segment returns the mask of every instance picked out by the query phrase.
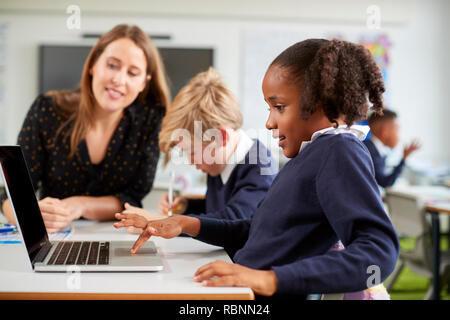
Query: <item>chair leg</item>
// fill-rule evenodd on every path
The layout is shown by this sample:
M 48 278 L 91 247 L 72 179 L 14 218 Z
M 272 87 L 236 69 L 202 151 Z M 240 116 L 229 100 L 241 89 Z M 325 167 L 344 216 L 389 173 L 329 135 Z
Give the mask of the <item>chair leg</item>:
M 386 290 L 390 293 L 395 283 L 404 267 L 404 262 L 401 260 L 399 260 L 393 272 L 388 280 L 387 279 L 386 286 Z
M 450 277 L 447 282 L 447 294 L 450 295 Z
M 440 280 L 441 288 L 442 288 L 444 284 L 450 280 L 450 269 L 447 269 L 442 275 L 441 273 Z M 424 300 L 429 300 L 433 299 L 433 282 L 434 281 L 430 280 L 430 284 L 427 292 L 424 298 Z
M 450 293 L 450 268 L 447 268 L 444 272 L 442 277 L 441 288 L 445 286 L 446 283 L 447 285 L 447 293 Z
M 424 300 L 431 300 L 433 297 L 433 283 L 434 282 L 430 281 L 430 284 L 428 289 L 424 297 Z

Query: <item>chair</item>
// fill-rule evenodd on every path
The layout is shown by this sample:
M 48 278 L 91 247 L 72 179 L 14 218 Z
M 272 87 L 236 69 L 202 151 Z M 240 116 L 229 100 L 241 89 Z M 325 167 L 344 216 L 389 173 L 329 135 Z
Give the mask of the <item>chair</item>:
M 364 290 L 354 292 L 344 293 L 338 293 L 316 294 L 308 294 L 306 300 L 387 300 L 391 299 L 390 298 L 383 284 L 380 284 Z M 330 249 L 330 251 L 340 251 L 345 250 L 345 246 L 343 245 L 341 241 L 337 241 Z
M 309 294 L 306 299 L 307 300 L 343 300 L 344 298 L 344 294 L 342 293 L 338 293 L 334 294 Z
M 433 275 L 433 258 L 430 237 L 431 224 L 428 220 L 423 200 L 416 196 L 388 189 L 387 188 L 385 198 L 389 211 L 390 218 L 399 236 L 415 237 L 415 249 L 407 251 L 400 250 L 399 261 L 393 273 L 389 279 L 386 285 L 388 292 L 390 292 L 394 284 L 406 264 L 413 272 L 431 279 Z M 441 285 L 445 283 L 450 275 L 450 256 L 449 252 L 445 251 L 441 253 L 440 277 Z M 424 299 L 428 300 L 432 298 L 433 286 L 432 281 L 430 281 L 430 285 Z
M 317 294 L 308 294 L 306 300 L 390 300 L 390 297 L 386 289 L 383 284 L 379 284 L 370 288 L 360 291 L 345 293 L 339 293 Z

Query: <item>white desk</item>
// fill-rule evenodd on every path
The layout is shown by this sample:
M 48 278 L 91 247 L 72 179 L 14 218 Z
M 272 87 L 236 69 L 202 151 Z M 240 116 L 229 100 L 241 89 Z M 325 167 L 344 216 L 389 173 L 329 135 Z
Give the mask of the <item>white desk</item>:
M 394 191 L 411 194 L 422 198 L 425 202 L 435 200 L 446 200 L 450 199 L 450 188 L 442 186 L 422 185 L 399 185 L 389 188 Z
M 33 272 L 25 252 L 21 244 L 0 244 L 0 299 L 170 299 L 254 299 L 254 294 L 250 288 L 225 287 L 203 287 L 192 279 L 195 272 L 202 265 L 217 260 L 231 261 L 222 248 L 212 246 L 190 238 L 182 237 L 171 239 L 155 238 L 150 239 L 156 243 L 158 251 L 164 262 L 164 271 L 145 273 L 39 273 Z M 88 221 L 77 221 L 73 223 L 74 231 L 68 240 L 122 240 L 135 241 L 138 236 L 129 234 L 124 230 L 118 230 L 114 229 L 111 222 L 103 223 Z

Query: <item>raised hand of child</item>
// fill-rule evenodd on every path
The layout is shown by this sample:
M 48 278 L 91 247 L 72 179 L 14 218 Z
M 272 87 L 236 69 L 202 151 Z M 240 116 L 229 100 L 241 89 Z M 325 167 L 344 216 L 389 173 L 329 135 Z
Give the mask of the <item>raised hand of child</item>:
M 421 145 L 417 139 L 414 139 L 413 141 L 404 147 L 403 156 L 403 160 L 407 160 L 405 159 L 413 152 L 419 149 L 420 149 Z

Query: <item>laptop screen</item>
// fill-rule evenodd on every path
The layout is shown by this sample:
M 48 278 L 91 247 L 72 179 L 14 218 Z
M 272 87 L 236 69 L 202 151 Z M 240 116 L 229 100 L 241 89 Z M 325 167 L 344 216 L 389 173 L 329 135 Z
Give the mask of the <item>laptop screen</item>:
M 35 193 L 24 157 L 20 146 L 0 146 L 0 161 L 3 174 L 8 195 L 16 215 L 17 222 L 19 225 L 31 261 L 33 261 L 35 255 L 38 253 L 39 249 L 49 242 L 46 230 L 38 204 Z

